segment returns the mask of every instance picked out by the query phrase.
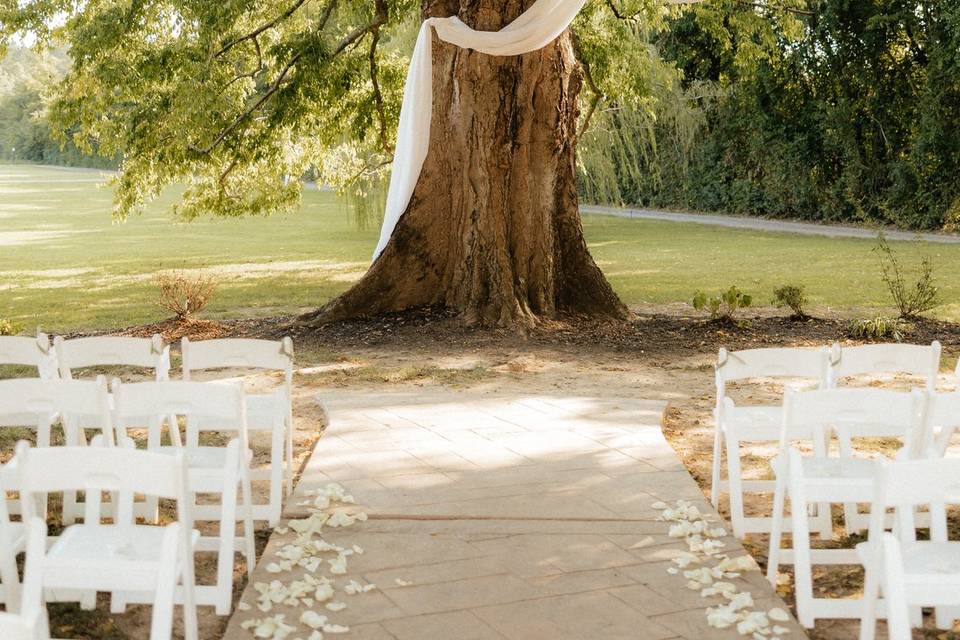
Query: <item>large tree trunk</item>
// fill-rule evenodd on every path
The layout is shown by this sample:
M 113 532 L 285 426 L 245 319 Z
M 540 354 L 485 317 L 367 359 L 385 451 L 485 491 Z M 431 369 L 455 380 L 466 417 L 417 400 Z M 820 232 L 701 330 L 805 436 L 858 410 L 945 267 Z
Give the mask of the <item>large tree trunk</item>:
M 582 233 L 575 182 L 575 150 L 578 94 L 583 80 L 568 32 L 541 51 L 515 57 L 493 57 L 440 42 L 434 35 L 434 95 L 433 120 L 429 150 L 418 185 L 385 250 L 357 284 L 317 313 L 313 319 L 324 322 L 426 306 L 440 306 L 457 312 L 465 323 L 488 326 L 529 326 L 563 312 L 623 319 L 627 312 L 589 254 Z M 496 30 L 506 25 L 531 4 L 532 0 L 423 0 L 424 16 L 457 16 L 479 30 Z

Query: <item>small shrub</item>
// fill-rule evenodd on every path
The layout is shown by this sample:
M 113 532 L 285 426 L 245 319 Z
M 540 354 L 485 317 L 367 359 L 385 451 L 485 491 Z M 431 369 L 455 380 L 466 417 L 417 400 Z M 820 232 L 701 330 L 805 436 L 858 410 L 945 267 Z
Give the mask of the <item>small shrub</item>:
M 774 290 L 773 304 L 778 308 L 788 308 L 791 310 L 793 319 L 804 319 L 808 317 L 804 309 L 808 302 L 803 286 L 789 285 L 784 285 Z
M 9 319 L 0 318 L 0 336 L 13 336 L 18 334 L 23 330 L 23 326 Z
M 697 291 L 693 299 L 693 307 L 698 311 L 707 311 L 712 321 L 736 322 L 735 317 L 738 310 L 750 307 L 752 303 L 752 296 L 742 292 L 735 286 L 731 286 L 728 290 L 720 292 L 719 296 L 708 296 L 704 291 Z
M 874 250 L 879 256 L 882 278 L 888 288 L 901 317 L 907 319 L 918 317 L 922 313 L 930 310 L 939 305 L 939 289 L 934 280 L 934 269 L 931 257 L 923 254 L 912 287 L 907 284 L 904 270 L 896 253 L 881 232 Z
M 189 275 L 182 272 L 161 273 L 157 277 L 157 285 L 159 289 L 157 303 L 162 308 L 171 312 L 181 321 L 187 321 L 207 305 L 217 287 L 217 283 L 211 276 L 202 274 L 194 275 Z
M 897 342 L 901 342 L 913 329 L 912 325 L 899 318 L 879 316 L 874 318 L 856 320 L 851 323 L 848 332 L 851 338 L 867 340 L 885 340 L 892 339 Z

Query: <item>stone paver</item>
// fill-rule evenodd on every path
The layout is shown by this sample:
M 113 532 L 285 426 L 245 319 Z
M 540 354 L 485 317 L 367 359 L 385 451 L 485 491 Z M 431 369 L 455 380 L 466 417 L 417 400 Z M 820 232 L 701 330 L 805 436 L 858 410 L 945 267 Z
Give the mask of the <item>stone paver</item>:
M 284 517 L 305 517 L 304 491 L 332 482 L 342 483 L 368 511 L 369 521 L 344 529 L 324 529 L 324 539 L 345 546 L 359 544 L 366 552 L 351 557 L 347 576 L 335 576 L 339 596 L 349 607 L 337 613 L 319 610 L 338 624 L 351 625 L 347 638 L 464 640 L 669 639 L 739 638 L 735 631 L 719 631 L 706 626 L 705 607 L 715 603 L 686 588 L 684 578 L 666 574 L 671 559 L 686 548 L 684 542 L 667 537 L 668 524 L 656 521 L 655 501 L 693 500 L 705 513 L 713 511 L 660 432 L 663 403 L 633 399 L 482 395 L 477 392 L 435 391 L 420 393 L 324 395 L 331 423 L 312 455 Z M 292 533 L 274 534 L 252 581 L 291 580 L 296 573 L 268 574 L 264 566 Z M 756 601 L 766 607 L 783 606 L 756 571 L 743 575 Z M 234 640 L 253 637 L 238 627 L 242 618 L 258 615 L 255 609 L 233 616 L 225 637 Z M 349 579 L 377 584 L 376 590 L 351 596 L 339 590 Z M 734 538 L 725 539 L 730 555 L 744 553 Z M 806 637 L 792 621 L 790 639 Z M 288 610 L 285 621 L 296 623 L 301 612 Z M 253 605 L 255 594 L 249 586 L 242 599 Z M 304 627 L 290 638 L 310 636 Z

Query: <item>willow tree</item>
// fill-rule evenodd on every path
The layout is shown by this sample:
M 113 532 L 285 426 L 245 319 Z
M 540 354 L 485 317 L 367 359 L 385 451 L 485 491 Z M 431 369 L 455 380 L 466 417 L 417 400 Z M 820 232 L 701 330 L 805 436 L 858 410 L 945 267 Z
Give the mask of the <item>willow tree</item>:
M 301 195 L 300 177 L 312 172 L 319 180 L 357 193 L 381 180 L 391 157 L 404 76 L 414 36 L 423 17 L 456 15 L 477 30 L 497 30 L 515 19 L 533 0 L 43 0 L 0 0 L 0 38 L 18 34 L 45 46 L 68 46 L 73 66 L 49 102 L 50 117 L 61 135 L 81 148 L 124 157 L 116 183 L 115 215 L 121 220 L 174 182 L 188 185 L 175 211 L 179 216 L 265 214 L 295 208 Z M 659 61 L 648 35 L 674 4 L 662 0 L 590 0 L 572 28 L 538 52 L 500 59 L 434 41 L 433 120 L 428 155 L 417 187 L 386 248 L 358 284 L 311 316 L 317 322 L 430 306 L 447 308 L 471 325 L 526 326 L 565 313 L 622 319 L 627 313 L 587 250 L 578 211 L 575 156 L 578 136 L 609 104 L 642 106 Z M 745 12 L 762 21 L 754 3 L 743 3 Z

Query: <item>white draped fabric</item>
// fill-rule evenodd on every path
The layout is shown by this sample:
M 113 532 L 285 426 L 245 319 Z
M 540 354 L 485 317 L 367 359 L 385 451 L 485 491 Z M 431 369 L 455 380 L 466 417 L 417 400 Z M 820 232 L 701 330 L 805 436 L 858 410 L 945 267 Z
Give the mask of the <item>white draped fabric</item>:
M 500 31 L 492 32 L 475 31 L 456 17 L 427 19 L 422 25 L 408 70 L 399 122 L 396 147 L 381 234 L 373 258 L 377 258 L 386 246 L 399 219 L 407 207 L 416 185 L 428 150 L 432 113 L 432 30 L 443 41 L 494 56 L 511 56 L 532 52 L 544 47 L 555 39 L 566 29 L 587 0 L 538 0 L 529 9 Z

